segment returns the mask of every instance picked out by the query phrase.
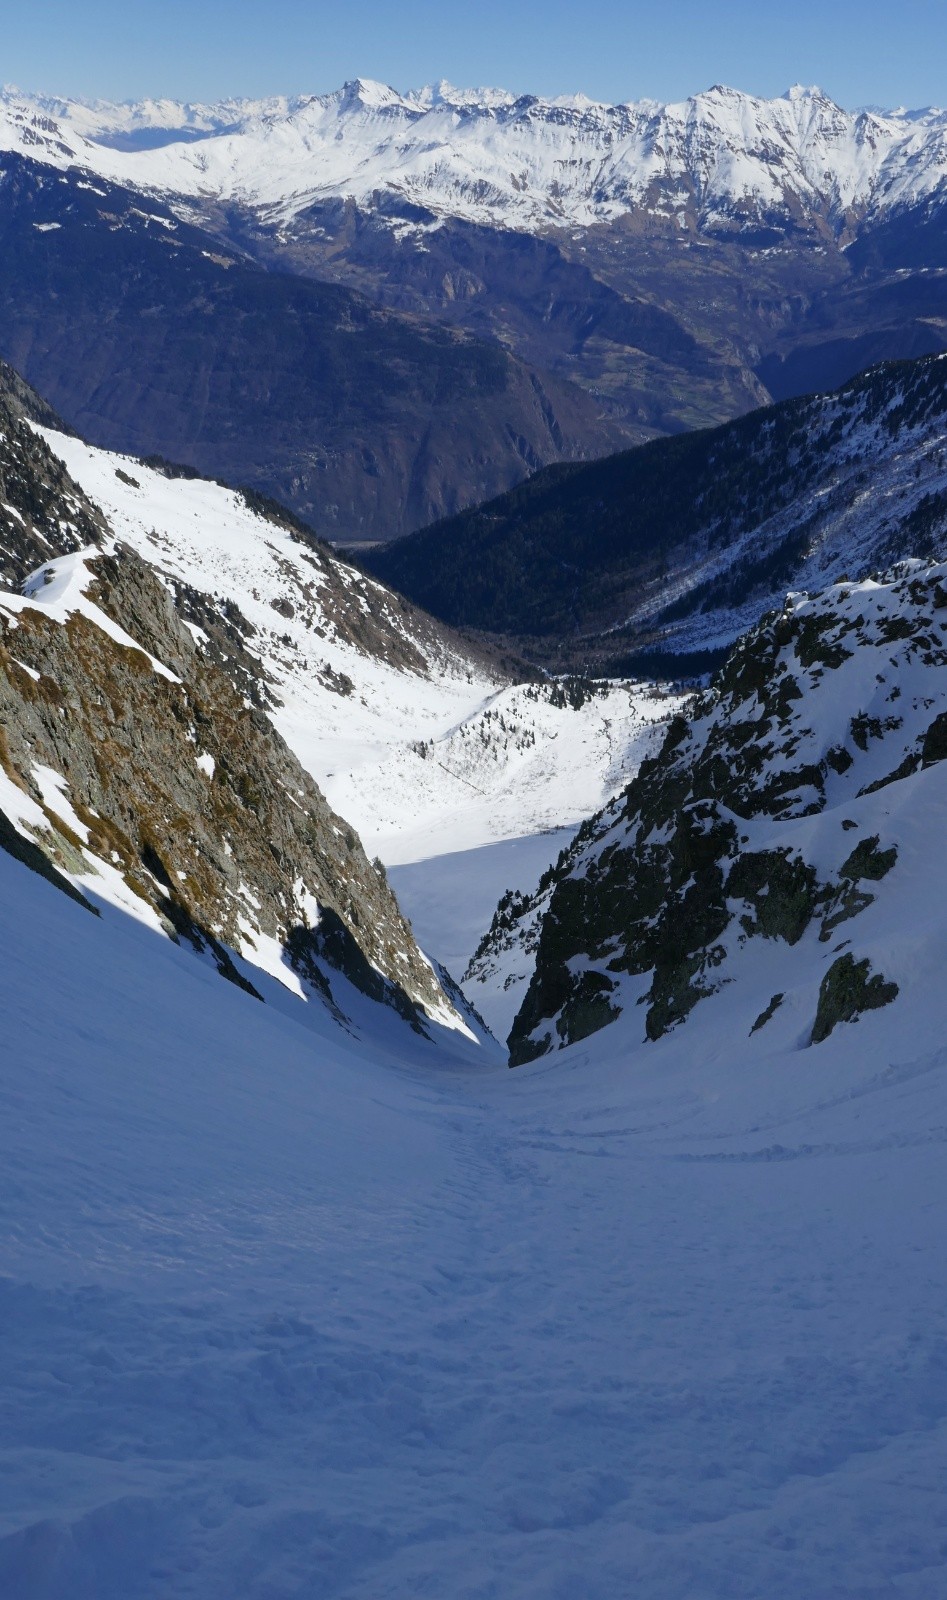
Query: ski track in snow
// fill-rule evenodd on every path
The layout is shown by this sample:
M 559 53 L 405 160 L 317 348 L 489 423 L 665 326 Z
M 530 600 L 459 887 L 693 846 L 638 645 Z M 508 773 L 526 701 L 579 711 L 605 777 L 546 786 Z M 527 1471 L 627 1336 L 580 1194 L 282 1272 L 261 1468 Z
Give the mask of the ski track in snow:
M 704 1061 L 677 1038 L 639 1057 L 623 1028 L 532 1069 L 475 1069 L 395 1030 L 370 1053 L 324 1024 L 323 1037 L 232 989 L 146 928 L 92 919 L 18 864 L 1 856 L 4 1039 L 0 1357 L 5 1378 L 0 1445 L 0 1592 L 9 1600 L 217 1600 L 553 1597 L 931 1596 L 945 1592 L 947 1321 L 943 1299 L 947 1061 L 932 1017 L 907 1050 L 888 1014 L 873 1034 L 884 1068 L 865 1063 L 859 1029 L 845 1028 L 818 1050 L 765 1056 L 711 1038 Z

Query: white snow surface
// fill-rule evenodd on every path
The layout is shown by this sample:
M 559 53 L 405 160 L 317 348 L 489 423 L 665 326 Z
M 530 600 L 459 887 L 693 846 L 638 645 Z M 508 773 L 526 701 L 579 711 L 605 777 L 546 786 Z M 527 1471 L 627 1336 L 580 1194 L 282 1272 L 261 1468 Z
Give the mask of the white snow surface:
M 497 956 L 469 971 L 482 937 L 491 924 L 499 900 L 510 890 L 533 895 L 545 870 L 554 864 L 575 835 L 568 827 L 432 857 L 394 867 L 388 875 L 402 909 L 409 918 L 416 938 L 426 950 L 432 951 L 458 982 L 497 1040 L 506 1040 L 533 970 L 535 949 L 525 950 L 521 928 L 500 962 Z
M 459 1030 L 428 1042 L 367 1001 L 350 1032 L 255 967 L 263 1006 L 117 904 L 106 879 L 81 878 L 99 919 L 0 850 L 0 1594 L 7 1600 L 484 1600 L 798 1600 L 799 1595 L 932 1600 L 947 1590 L 947 1314 L 944 1307 L 947 1105 L 944 995 L 947 907 L 941 839 L 947 807 L 947 762 L 868 795 L 830 794 L 825 811 L 781 824 L 819 866 L 833 867 L 861 832 L 897 846 L 897 863 L 846 933 L 901 990 L 895 1002 L 808 1046 L 814 998 L 832 951 L 809 935 L 792 949 L 762 939 L 732 952 L 731 977 L 670 1037 L 645 1045 L 636 1006 L 595 1037 L 515 1073 Z M 530 889 L 563 836 L 536 834 L 561 759 L 560 811 L 613 783 L 639 759 L 660 703 L 619 685 L 570 712 L 544 691 L 498 690 L 459 659 L 428 678 L 387 668 L 334 637 L 314 598 L 307 623 L 272 611 L 311 571 L 296 544 L 215 485 L 169 481 L 68 440 L 54 446 L 126 540 L 193 586 L 239 600 L 284 703 L 278 716 L 317 768 L 325 748 L 344 779 L 365 747 L 363 802 L 427 938 L 462 958 L 502 883 Z M 864 583 L 824 601 L 865 612 L 873 644 L 816 685 L 807 739 L 843 738 L 852 703 L 880 716 L 899 677 L 905 721 L 876 742 L 879 777 L 944 691 L 902 642 L 878 651 L 894 590 Z M 83 606 L 81 554 L 6 606 Z M 49 826 L 46 812 L 0 773 L 0 807 L 26 830 Z M 36 769 L 48 810 L 77 823 L 59 774 Z M 516 784 L 534 837 L 506 837 Z M 431 772 L 457 813 L 438 835 Z M 758 1035 L 749 1027 L 778 988 L 785 1003 Z M 353 677 L 348 696 L 326 688 L 325 661 Z
M 245 643 L 269 673 L 279 704 L 271 713 L 276 726 L 337 811 L 356 828 L 368 851 L 389 865 L 429 858 L 572 825 L 602 806 L 627 780 L 678 701 L 655 686 L 617 683 L 579 708 L 556 706 L 556 687 L 500 687 L 481 666 L 414 635 L 382 586 L 339 561 L 333 567 L 355 610 L 386 608 L 398 628 L 417 645 L 427 669 L 413 672 L 371 656 L 341 636 L 318 593 L 324 577 L 304 543 L 250 510 L 240 496 L 209 481 L 167 478 L 132 458 L 117 456 L 48 430 L 39 430 L 74 478 L 105 514 L 113 533 L 165 574 L 221 601 L 234 600 L 256 631 Z M 347 694 L 332 686 L 344 676 L 352 686 Z
M 947 183 L 947 111 L 846 112 L 818 89 L 797 87 L 770 101 L 718 85 L 679 103 L 600 104 L 580 95 L 549 100 L 497 90 L 459 90 L 448 84 L 406 93 L 360 78 L 331 94 L 196 106 L 165 101 L 115 105 L 27 95 L 10 88 L 0 96 L 0 146 L 61 168 L 76 166 L 133 188 L 202 201 L 239 202 L 259 209 L 271 222 L 286 223 L 319 199 L 346 195 L 368 205 L 379 192 L 402 198 L 438 215 L 521 229 L 592 225 L 641 208 L 674 221 L 690 210 L 701 225 L 805 212 L 840 222 L 941 196 Z M 119 150 L 95 141 L 154 130 L 166 141 L 157 149 Z
M 905 988 L 899 1002 L 807 1050 L 791 1039 L 752 1043 L 725 989 L 706 1003 L 702 1025 L 642 1050 L 623 1023 L 535 1068 L 479 1070 L 400 1031 L 359 1045 L 313 1008 L 309 1028 L 239 992 L 145 927 L 89 914 L 0 852 L 0 983 L 2 987 L 0 1341 L 4 1425 L 0 1437 L 0 1592 L 10 1600 L 401 1600 L 424 1595 L 462 1599 L 798 1600 L 799 1595 L 931 1599 L 947 1589 L 947 1317 L 944 1306 L 947 1092 L 942 973 L 946 950 L 942 857 L 931 849 L 947 803 L 944 766 L 922 775 L 925 794 L 909 820 L 886 795 L 908 876 L 884 923 Z

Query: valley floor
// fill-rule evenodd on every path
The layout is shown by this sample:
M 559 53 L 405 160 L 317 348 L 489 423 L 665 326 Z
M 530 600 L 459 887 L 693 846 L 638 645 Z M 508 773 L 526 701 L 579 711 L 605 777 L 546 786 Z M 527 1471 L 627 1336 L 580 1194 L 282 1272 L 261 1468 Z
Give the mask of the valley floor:
M 947 1591 L 947 1311 L 944 1304 L 947 1054 L 923 1025 L 909 1044 L 881 1016 L 874 1066 L 861 1059 L 857 1025 L 815 1049 L 744 1058 L 711 1031 L 696 1061 L 684 1036 L 640 1055 L 624 1027 L 516 1074 L 397 1034 L 367 1044 L 257 1004 L 141 925 L 98 921 L 1 854 L 4 1022 L 0 1186 L 5 1223 L 0 1284 L 0 1591 L 7 1600 L 488 1600 L 932 1597 Z

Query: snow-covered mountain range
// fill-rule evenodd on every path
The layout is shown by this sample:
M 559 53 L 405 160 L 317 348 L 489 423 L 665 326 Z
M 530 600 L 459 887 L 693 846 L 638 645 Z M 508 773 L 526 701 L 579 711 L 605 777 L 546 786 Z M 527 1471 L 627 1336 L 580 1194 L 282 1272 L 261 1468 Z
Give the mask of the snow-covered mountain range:
M 167 194 L 253 206 L 285 224 L 326 197 L 350 197 L 366 205 L 387 194 L 439 216 L 522 229 L 584 227 L 640 214 L 685 230 L 817 223 L 838 233 L 891 210 L 943 198 L 947 181 L 947 112 L 845 112 L 818 89 L 794 88 L 778 99 L 764 100 L 720 85 L 680 103 L 598 104 L 580 95 L 549 100 L 495 90 L 460 91 L 447 84 L 403 94 L 371 80 L 354 80 L 333 94 L 196 106 L 164 101 L 115 105 L 5 93 L 0 104 L 0 144 L 57 165 L 79 164 L 114 181 Z M 115 143 L 150 142 L 161 148 L 116 150 Z M 433 225 L 404 219 L 400 227 Z
M 162 102 L 113 106 L 6 93 L 0 96 L 0 351 L 76 426 L 105 448 L 163 455 L 276 495 L 330 538 L 385 542 L 470 506 L 556 460 L 587 460 L 650 438 L 723 422 L 771 400 L 833 389 L 876 362 L 938 353 L 947 346 L 944 293 L 947 174 L 947 112 L 845 112 L 816 90 L 796 90 L 769 102 L 718 87 L 679 105 L 610 106 L 440 87 L 406 94 L 360 80 L 331 95 L 199 106 Z

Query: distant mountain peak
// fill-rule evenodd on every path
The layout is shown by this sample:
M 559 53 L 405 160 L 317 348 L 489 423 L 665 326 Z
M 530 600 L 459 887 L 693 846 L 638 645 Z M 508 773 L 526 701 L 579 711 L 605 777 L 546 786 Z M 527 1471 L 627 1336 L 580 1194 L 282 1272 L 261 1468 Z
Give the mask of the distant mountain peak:
M 646 101 L 608 106 L 580 93 L 550 98 L 493 88 L 462 89 L 445 80 L 406 92 L 372 79 L 357 77 L 330 94 L 197 104 L 159 99 L 113 105 L 4 91 L 0 99 L 0 145 L 60 166 L 83 165 L 112 181 L 146 190 L 272 208 L 288 220 L 321 199 L 341 196 L 369 206 L 378 194 L 394 194 L 434 214 L 531 232 L 547 227 L 588 226 L 640 211 L 688 228 L 797 226 L 803 216 L 842 230 L 852 220 L 947 195 L 947 113 L 848 113 L 817 86 L 794 85 L 771 101 L 719 83 L 675 105 Z M 30 115 L 56 123 L 32 138 Z

